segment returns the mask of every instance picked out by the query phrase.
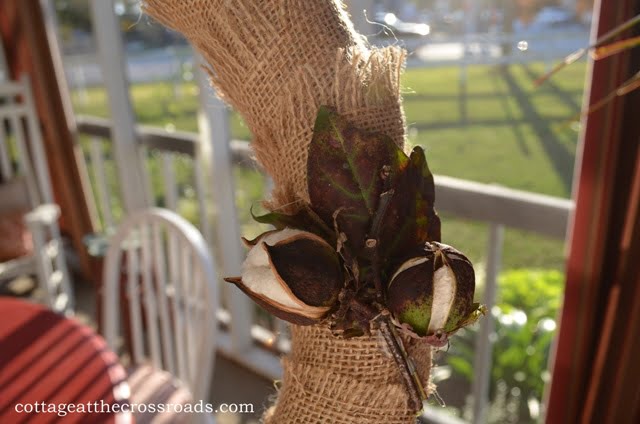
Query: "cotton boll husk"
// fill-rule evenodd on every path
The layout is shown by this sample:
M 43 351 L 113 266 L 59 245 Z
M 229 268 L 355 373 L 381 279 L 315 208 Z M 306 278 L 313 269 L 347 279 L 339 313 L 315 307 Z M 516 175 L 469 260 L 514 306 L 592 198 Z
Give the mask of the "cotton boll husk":
M 308 325 L 316 323 L 326 315 L 337 297 L 342 280 L 340 263 L 334 249 L 318 236 L 304 231 L 286 228 L 279 231 L 271 231 L 258 238 L 249 252 L 243 264 L 241 278 L 228 278 L 224 280 L 235 284 L 260 305 L 279 318 L 301 325 Z M 296 293 L 300 294 L 307 302 L 303 301 Z M 318 266 L 324 272 L 317 272 Z M 286 282 L 283 275 L 291 280 Z

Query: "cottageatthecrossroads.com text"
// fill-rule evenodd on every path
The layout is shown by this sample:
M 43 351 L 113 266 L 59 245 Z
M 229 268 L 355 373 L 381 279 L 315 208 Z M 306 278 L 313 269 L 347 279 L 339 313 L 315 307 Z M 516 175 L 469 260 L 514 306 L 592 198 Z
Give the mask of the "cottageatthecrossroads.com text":
M 250 403 L 222 403 L 217 408 L 210 404 L 202 401 L 195 403 L 178 404 L 168 403 L 112 403 L 101 401 L 82 403 L 49 403 L 45 402 L 25 403 L 17 403 L 14 407 L 15 412 L 22 414 L 55 414 L 59 417 L 63 417 L 69 414 L 115 414 L 130 413 L 134 414 L 139 413 L 174 413 L 178 414 L 189 413 L 205 413 L 209 414 L 224 413 L 254 413 L 254 405 Z

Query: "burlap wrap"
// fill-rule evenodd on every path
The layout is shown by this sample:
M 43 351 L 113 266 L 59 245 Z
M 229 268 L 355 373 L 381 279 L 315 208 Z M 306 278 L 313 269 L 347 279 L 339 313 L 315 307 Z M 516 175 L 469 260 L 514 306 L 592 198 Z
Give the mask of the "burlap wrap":
M 308 201 L 306 173 L 307 150 L 318 106 L 331 105 L 361 128 L 388 134 L 402 147 L 404 139 L 404 118 L 400 100 L 400 75 L 404 65 L 405 51 L 395 47 L 376 49 L 367 47 L 365 40 L 355 32 L 347 15 L 337 0 L 144 0 L 144 10 L 162 23 L 184 34 L 208 63 L 211 82 L 220 96 L 241 113 L 253 134 L 252 147 L 258 160 L 275 181 L 269 208 L 292 212 L 303 201 Z M 335 339 L 326 329 L 319 327 L 293 327 L 292 352 L 284 361 L 284 381 L 275 408 L 265 420 L 269 423 L 407 423 L 415 421 L 415 413 L 406 406 L 408 398 L 393 360 L 383 351 L 378 336 L 348 340 Z M 427 381 L 431 361 L 429 349 L 419 348 L 419 367 Z
M 325 423 L 346 424 L 375 423 L 396 424 L 415 423 L 416 413 L 407 407 L 406 389 L 399 376 L 397 365 L 390 357 L 378 335 L 347 340 L 335 338 L 328 329 L 321 326 L 307 327 L 292 326 L 292 345 L 291 354 L 282 360 L 285 371 L 283 385 L 275 405 L 265 416 L 266 424 L 285 423 Z M 419 365 L 419 371 L 426 388 L 430 370 L 431 350 L 424 344 L 412 344 L 406 339 L 408 349 Z

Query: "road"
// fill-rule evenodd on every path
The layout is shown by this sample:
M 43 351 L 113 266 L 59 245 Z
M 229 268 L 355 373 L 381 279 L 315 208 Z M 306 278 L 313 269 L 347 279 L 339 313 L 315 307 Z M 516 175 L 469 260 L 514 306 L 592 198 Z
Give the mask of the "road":
M 523 34 L 507 37 L 499 35 L 481 34 L 464 37 L 424 37 L 399 40 L 387 38 L 370 39 L 373 45 L 381 46 L 393 44 L 402 46 L 409 51 L 408 67 L 428 67 L 461 64 L 482 64 L 515 63 L 535 61 L 544 61 L 553 62 L 588 44 L 588 32 L 584 30 L 573 30 L 566 32 L 555 32 L 540 34 Z M 178 81 L 193 78 L 193 59 L 189 47 L 173 47 L 169 48 L 127 53 L 127 69 L 130 81 L 134 83 L 157 81 Z M 64 64 L 69 85 L 74 88 L 95 86 L 102 83 L 101 71 L 96 55 L 89 54 L 64 57 Z M 509 43 L 512 47 L 510 56 L 503 56 L 500 45 Z

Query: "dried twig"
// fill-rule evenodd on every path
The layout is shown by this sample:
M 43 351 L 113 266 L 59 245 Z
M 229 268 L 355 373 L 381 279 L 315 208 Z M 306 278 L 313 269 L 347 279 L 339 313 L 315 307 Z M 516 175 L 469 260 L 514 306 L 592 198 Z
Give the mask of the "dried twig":
M 588 52 L 593 49 L 600 47 L 618 35 L 637 24 L 640 23 L 640 13 L 622 24 L 616 27 L 597 39 L 595 43 L 585 48 L 581 48 L 565 57 L 561 62 L 557 64 L 549 71 L 543 75 L 534 82 L 534 86 L 537 87 L 542 84 L 555 74 L 565 67 L 575 62 L 584 56 Z
M 381 277 L 379 246 L 379 238 L 382 222 L 385 216 L 391 200 L 394 194 L 394 190 L 390 189 L 391 181 L 391 166 L 385 164 L 380 171 L 380 176 L 383 182 L 383 191 L 380 196 L 378 206 L 374 215 L 368 237 L 365 243 L 365 248 L 369 253 L 372 262 L 374 286 L 376 291 L 376 297 L 379 302 L 384 303 L 385 291 L 382 286 Z
M 402 340 L 399 336 L 393 325 L 390 321 L 388 314 L 381 314 L 376 322 L 393 358 L 397 364 L 409 395 L 410 407 L 416 411 L 421 411 L 423 407 L 423 401 L 427 399 L 426 394 L 416 370 L 414 363 L 407 353 Z

